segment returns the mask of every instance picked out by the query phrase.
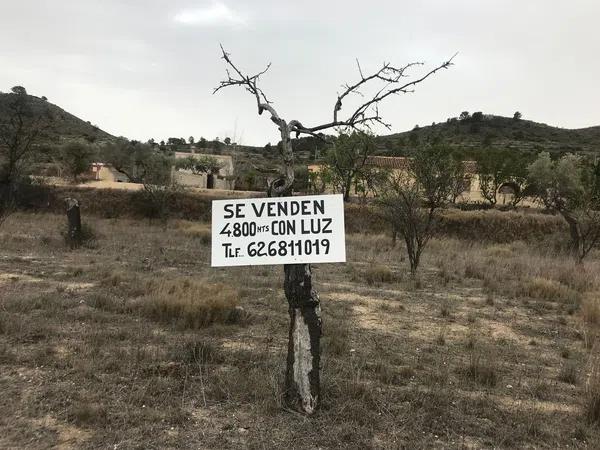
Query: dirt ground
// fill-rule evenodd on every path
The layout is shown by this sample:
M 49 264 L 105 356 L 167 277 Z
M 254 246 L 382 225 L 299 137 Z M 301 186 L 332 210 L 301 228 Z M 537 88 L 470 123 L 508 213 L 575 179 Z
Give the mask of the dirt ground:
M 288 321 L 280 267 L 210 268 L 209 225 L 179 221 L 163 226 L 145 221 L 85 218 L 97 237 L 82 248 L 70 251 L 61 236 L 65 223 L 63 216 L 20 213 L 10 217 L 0 229 L 0 448 L 124 449 L 204 448 L 208 449 L 335 448 L 464 448 L 600 448 L 600 427 L 586 420 L 586 388 L 590 374 L 589 357 L 598 351 L 596 313 L 600 288 L 600 258 L 594 253 L 582 269 L 556 250 L 519 242 L 502 245 L 443 239 L 431 241 L 417 280 L 409 276 L 402 246 L 393 246 L 388 236 L 348 235 L 348 264 L 316 265 L 315 275 L 322 302 L 324 324 L 321 410 L 311 419 L 282 407 L 281 396 Z M 183 319 L 206 310 L 174 309 L 157 297 L 157 286 L 179 287 L 202 301 L 209 295 L 204 285 L 235 292 L 236 314 L 210 324 Z

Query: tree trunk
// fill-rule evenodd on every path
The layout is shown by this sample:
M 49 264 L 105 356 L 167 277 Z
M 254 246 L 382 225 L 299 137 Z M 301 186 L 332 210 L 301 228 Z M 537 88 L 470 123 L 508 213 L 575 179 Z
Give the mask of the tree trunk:
M 285 400 L 288 405 L 309 415 L 314 413 L 318 408 L 320 397 L 320 358 L 321 314 L 319 297 L 312 284 L 312 272 L 309 264 L 289 264 L 284 266 L 284 290 L 288 304 L 290 319 L 288 347 L 285 381 Z M 289 125 L 282 119 L 279 124 L 282 141 L 282 150 L 284 176 L 276 180 L 269 185 L 267 193 L 269 197 L 283 197 L 292 195 L 294 178 L 293 157 Z
M 289 264 L 284 266 L 285 279 L 284 288 L 289 307 L 290 322 L 285 384 L 285 400 L 290 406 L 303 410 L 307 415 L 315 412 L 319 404 L 320 394 L 320 340 L 322 329 L 320 302 L 317 292 L 313 289 L 311 269 L 310 264 Z
M 79 204 L 77 200 L 73 198 L 66 198 L 65 201 L 67 210 L 66 211 L 68 223 L 67 239 L 71 248 L 78 247 L 81 243 L 81 226 L 80 209 Z
M 567 211 L 561 211 L 560 213 L 568 224 L 571 238 L 571 248 L 573 255 L 577 258 L 578 263 L 582 263 L 583 257 L 585 256 L 584 247 L 584 241 L 579 221 L 577 219 L 574 215 Z
M 352 180 L 351 178 L 347 179 L 344 185 L 343 200 L 344 202 L 348 202 L 350 197 L 350 192 L 351 188 Z

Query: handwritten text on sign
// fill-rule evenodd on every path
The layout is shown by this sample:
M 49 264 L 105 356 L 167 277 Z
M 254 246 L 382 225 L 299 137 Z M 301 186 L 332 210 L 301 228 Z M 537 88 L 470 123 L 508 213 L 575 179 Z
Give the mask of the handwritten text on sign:
M 341 195 L 319 195 L 313 196 L 228 200 L 216 200 L 212 202 L 212 266 L 231 266 L 279 264 L 346 262 L 343 199 Z

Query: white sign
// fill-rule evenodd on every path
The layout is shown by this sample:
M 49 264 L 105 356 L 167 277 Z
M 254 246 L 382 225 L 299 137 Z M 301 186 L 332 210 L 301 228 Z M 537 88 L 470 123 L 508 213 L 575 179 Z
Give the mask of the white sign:
M 346 262 L 345 243 L 343 195 L 318 195 L 310 196 L 224 200 L 216 200 L 212 202 L 212 256 L 211 263 L 212 267 L 227 266 L 281 264 Z

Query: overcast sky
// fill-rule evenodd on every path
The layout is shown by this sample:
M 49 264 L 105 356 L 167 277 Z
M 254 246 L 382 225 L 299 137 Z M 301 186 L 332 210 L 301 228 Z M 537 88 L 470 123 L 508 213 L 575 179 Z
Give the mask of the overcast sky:
M 231 88 L 212 96 L 212 90 L 224 76 L 224 64 L 219 55 L 219 42 L 225 46 L 236 63 L 249 72 L 259 71 L 270 61 L 272 68 L 262 79 L 262 87 L 284 118 L 300 120 L 306 125 L 329 121 L 340 84 L 357 80 L 356 57 L 365 72 L 376 69 L 384 60 L 399 66 L 415 60 L 427 64 L 413 73 L 433 67 L 458 52 L 454 66 L 421 84 L 413 94 L 390 98 L 379 110 L 395 132 L 442 121 L 465 110 L 504 115 L 520 110 L 525 118 L 572 129 L 600 124 L 600 3 L 596 0 L 422 0 L 416 1 L 288 0 L 0 0 L 0 90 L 7 91 L 15 84 L 24 85 L 32 95 L 46 95 L 51 102 L 113 134 L 141 140 L 191 136 L 209 138 L 229 136 L 247 145 L 278 141 L 278 132 L 266 116 L 257 116 L 253 98 L 241 89 Z

